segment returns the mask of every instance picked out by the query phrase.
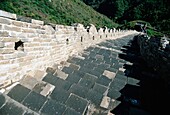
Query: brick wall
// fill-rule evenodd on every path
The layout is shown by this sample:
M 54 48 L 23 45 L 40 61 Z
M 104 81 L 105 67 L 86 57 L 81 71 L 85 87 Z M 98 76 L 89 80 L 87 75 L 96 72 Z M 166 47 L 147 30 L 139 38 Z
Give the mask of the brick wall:
M 24 19 L 18 18 L 16 14 L 13 14 L 6 12 L 0 10 L 0 87 L 4 87 L 3 86 L 19 80 L 27 73 L 31 71 L 44 70 L 48 67 L 53 65 L 54 63 L 58 63 L 67 59 L 71 55 L 75 54 L 90 46 L 90 45 L 98 43 L 106 39 L 116 38 L 119 35 L 126 35 L 133 32 L 129 31 L 124 32 L 120 31 L 116 31 L 115 29 L 108 30 L 106 27 L 105 29 L 101 28 L 97 31 L 96 26 L 92 25 L 86 28 L 81 24 L 73 24 L 72 26 L 68 26 L 51 24 L 45 25 L 43 21 L 31 19 L 24 22 Z

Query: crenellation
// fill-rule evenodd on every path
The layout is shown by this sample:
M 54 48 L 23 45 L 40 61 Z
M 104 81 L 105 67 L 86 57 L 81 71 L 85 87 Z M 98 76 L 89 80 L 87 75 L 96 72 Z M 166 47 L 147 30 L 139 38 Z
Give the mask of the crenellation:
M 92 24 L 88 27 L 84 27 L 84 25 L 77 23 L 70 26 L 61 25 L 53 24 L 44 25 L 44 21 L 21 17 L 22 16 L 17 16 L 17 21 L 13 18 L 7 17 L 2 17 L 0 13 L 0 69 L 3 71 L 0 71 L 0 82 L 6 84 L 17 81 L 30 71 L 35 72 L 33 71 L 40 70 L 44 70 L 48 67 L 52 66 L 54 63 L 58 64 L 62 61 L 65 61 L 70 56 L 78 53 L 87 48 L 91 45 L 99 43 L 104 40 L 109 39 L 116 37 L 117 33 L 115 28 L 111 30 L 108 30 L 101 28 L 97 31 L 96 27 Z M 128 31 L 123 33 L 122 34 L 119 30 L 119 34 L 124 35 L 128 34 Z M 12 16 L 14 14 L 9 14 Z M 106 35 L 108 36 L 106 39 Z M 16 44 L 20 43 L 20 45 Z

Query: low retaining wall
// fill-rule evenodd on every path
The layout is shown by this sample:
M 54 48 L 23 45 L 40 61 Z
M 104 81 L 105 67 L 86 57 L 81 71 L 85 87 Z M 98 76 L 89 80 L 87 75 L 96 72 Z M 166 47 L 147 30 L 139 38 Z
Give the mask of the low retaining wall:
M 153 68 L 159 75 L 160 76 L 167 80 L 168 78 L 170 81 L 170 48 L 169 39 L 165 37 L 160 38 L 152 37 L 151 38 L 145 35 L 139 35 L 137 36 L 136 37 L 137 41 L 140 48 L 140 52 L 144 60 L 147 62 L 148 66 Z

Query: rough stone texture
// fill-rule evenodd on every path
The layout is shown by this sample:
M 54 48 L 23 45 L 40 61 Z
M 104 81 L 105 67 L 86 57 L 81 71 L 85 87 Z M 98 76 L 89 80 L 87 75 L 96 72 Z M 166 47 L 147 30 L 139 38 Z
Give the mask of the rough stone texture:
M 40 93 L 41 95 L 46 96 L 48 95 L 54 90 L 55 86 L 51 85 L 52 84 L 47 84 Z
M 17 21 L 12 19 L 16 19 L 16 15 L 2 11 L 0 11 L 0 57 L 1 61 L 0 64 L 0 68 L 2 68 L 0 72 L 1 77 L 0 80 L 1 83 L 4 84 L 8 81 L 17 81 L 23 77 L 26 74 L 31 71 L 35 74 L 37 70 L 45 71 L 47 67 L 51 67 L 54 63 L 58 64 L 62 61 L 65 61 L 70 57 L 68 56 L 77 55 L 85 49 L 92 45 L 97 44 L 107 39 L 110 39 L 109 34 L 115 34 L 114 38 L 117 38 L 116 34 L 112 31 L 105 30 L 105 33 L 102 28 L 98 32 L 95 26 L 91 24 L 87 29 L 81 24 L 73 24 L 72 26 L 56 25 L 43 25 L 43 21 L 36 20 L 28 18 L 25 18 L 21 16 L 17 16 Z M 127 31 L 125 32 L 119 32 L 119 37 L 134 33 L 134 31 Z M 16 44 L 20 41 L 24 43 L 21 51 L 19 51 L 20 47 Z M 69 65 L 75 70 L 79 69 L 79 66 Z M 35 76 L 33 75 L 32 77 L 39 77 L 42 79 L 39 71 Z M 67 76 L 60 76 L 62 78 L 66 80 Z M 108 37 L 106 39 L 106 32 Z M 9 78 L 7 79 L 1 79 L 2 78 Z M 100 35 L 102 36 L 100 40 Z M 102 58 L 101 56 L 97 58 Z M 16 49 L 13 48 L 16 47 Z
M 108 71 L 109 70 L 105 70 L 103 74 L 105 76 L 110 79 L 114 79 L 114 78 L 116 74 L 116 73 Z
M 0 48 L 3 48 L 4 47 L 4 43 L 2 42 L 0 42 Z
M 41 115 L 44 114 L 79 115 L 108 115 L 113 113 L 117 114 L 116 110 L 121 111 L 120 115 L 129 113 L 129 107 L 135 107 L 136 105 L 130 105 L 133 104 L 127 99 L 134 99 L 134 95 L 136 97 L 140 91 L 140 79 L 132 78 L 137 75 L 130 74 L 130 75 L 126 76 L 124 72 L 129 73 L 128 68 L 134 72 L 135 69 L 131 69 L 127 63 L 123 58 L 117 57 L 120 53 L 112 52 L 112 49 L 108 49 L 105 47 L 110 47 L 114 44 L 120 48 L 130 40 L 131 40 L 134 35 L 130 35 L 116 40 L 108 40 L 98 44 L 106 48 L 97 47 L 97 45 L 90 47 L 86 50 L 86 55 L 81 55 L 86 57 L 80 59 L 80 55 L 70 56 L 68 61 L 63 61 L 59 64 L 53 63 L 53 66 L 49 66 L 46 72 L 47 72 L 45 76 L 45 71 L 36 70 L 36 72 L 32 71 L 29 71 L 28 75 L 33 77 L 21 80 L 21 83 L 14 86 L 7 94 L 11 99 L 16 101 L 28 109 L 23 109 L 24 115 L 31 114 L 35 114 L 30 111 L 31 110 Z M 8 104 L 6 105 L 4 97 L 0 95 L 0 111 L 9 110 L 8 106 L 13 109 L 13 104 Z M 61 79 L 61 76 L 65 75 L 64 72 L 68 73 L 68 77 L 65 79 Z M 63 73 L 61 74 L 54 74 L 55 69 Z M 124 66 L 125 72 L 118 70 Z M 114 72 L 114 79 L 109 79 L 108 76 L 112 78 Z M 110 55 L 113 56 L 114 60 L 110 59 Z M 140 107 L 137 105 L 137 108 L 141 108 L 143 111 L 143 107 Z M 16 107 L 16 111 L 18 114 L 17 110 L 21 110 Z M 44 76 L 42 77 L 38 77 L 38 81 L 36 76 Z M 103 75 L 104 71 L 107 76 Z M 138 115 L 138 110 L 137 113 L 133 113 Z M 101 56 L 98 55 L 99 52 Z M 9 113 L 5 111 L 4 113 Z M 112 54 L 115 54 L 114 57 Z M 108 62 L 107 64 L 104 62 Z M 58 66 L 62 66 L 61 68 Z M 95 58 L 98 57 L 98 59 Z M 12 73 L 15 74 L 15 72 Z M 11 113 L 11 111 L 8 112 Z
M 14 14 L 4 11 L 0 10 L 0 17 L 4 17 L 14 19 L 16 19 L 16 14 Z
M 68 77 L 68 74 L 65 73 L 59 70 L 56 70 L 54 74 L 55 75 L 64 80 Z
M 36 24 L 43 25 L 44 23 L 44 21 L 42 21 L 33 19 L 32 18 L 31 23 Z
M 109 97 L 105 96 L 105 98 L 104 96 L 100 105 L 102 107 L 107 109 L 109 107 L 110 101 L 111 99 Z
M 34 78 L 29 76 L 27 76 L 19 82 L 21 83 L 21 84 L 26 87 L 30 89 L 34 89 L 32 88 L 38 83 L 37 79 Z
M 166 40 L 163 36 L 163 38 L 157 38 L 153 37 L 149 38 L 148 36 L 144 35 L 139 35 L 134 39 L 136 39 L 140 49 L 140 52 L 143 58 L 147 63 L 149 67 L 152 67 L 156 72 L 157 70 L 158 74 L 164 78 L 168 79 L 170 78 L 170 74 L 169 70 L 170 66 L 170 51 L 169 47 L 170 47 L 169 41 L 170 39 L 166 38 Z

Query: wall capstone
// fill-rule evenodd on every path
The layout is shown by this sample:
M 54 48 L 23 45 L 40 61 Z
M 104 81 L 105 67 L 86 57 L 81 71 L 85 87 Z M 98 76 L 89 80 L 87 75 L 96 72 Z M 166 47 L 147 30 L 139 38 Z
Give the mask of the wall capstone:
M 16 20 L 16 14 L 14 14 L 4 11 L 0 10 L 0 17 L 3 17 L 12 19 Z

